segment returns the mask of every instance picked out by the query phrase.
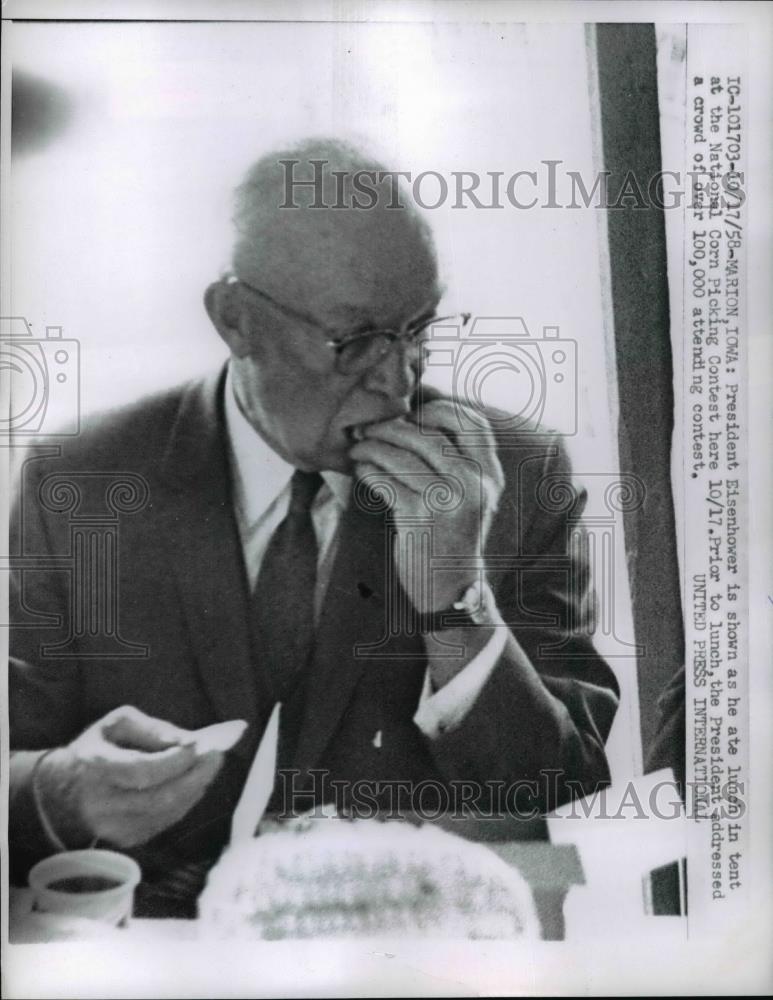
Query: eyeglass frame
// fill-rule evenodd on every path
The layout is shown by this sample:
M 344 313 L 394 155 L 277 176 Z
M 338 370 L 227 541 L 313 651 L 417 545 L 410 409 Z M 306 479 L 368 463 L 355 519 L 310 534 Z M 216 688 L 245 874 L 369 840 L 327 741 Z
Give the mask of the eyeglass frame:
M 361 370 L 364 372 L 375 366 L 386 356 L 396 342 L 405 342 L 412 346 L 417 343 L 418 335 L 434 324 L 457 318 L 461 319 L 462 326 L 466 326 L 471 316 L 468 311 L 441 316 L 434 315 L 425 321 L 418 321 L 418 325 L 402 331 L 394 330 L 389 328 L 366 330 L 337 338 L 331 337 L 323 342 L 325 346 L 333 350 L 337 359 L 347 346 L 358 341 L 379 336 L 387 338 L 388 346 L 372 363 Z M 259 296 L 284 314 L 319 329 L 328 334 L 334 332 L 327 326 L 316 319 L 301 311 L 280 302 L 267 293 L 234 274 L 228 274 L 225 279 L 230 284 L 240 284 Z

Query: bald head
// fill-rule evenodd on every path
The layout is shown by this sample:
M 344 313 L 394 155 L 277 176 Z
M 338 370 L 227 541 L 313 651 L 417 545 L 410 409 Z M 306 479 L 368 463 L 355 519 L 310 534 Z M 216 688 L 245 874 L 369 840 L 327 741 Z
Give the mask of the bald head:
M 358 311 L 383 321 L 390 308 L 410 308 L 437 293 L 436 257 L 429 227 L 384 165 L 348 144 L 335 139 L 318 139 L 266 155 L 252 166 L 236 193 L 234 219 L 236 234 L 232 265 L 237 276 L 289 304 L 296 302 L 323 321 L 340 322 L 342 310 Z

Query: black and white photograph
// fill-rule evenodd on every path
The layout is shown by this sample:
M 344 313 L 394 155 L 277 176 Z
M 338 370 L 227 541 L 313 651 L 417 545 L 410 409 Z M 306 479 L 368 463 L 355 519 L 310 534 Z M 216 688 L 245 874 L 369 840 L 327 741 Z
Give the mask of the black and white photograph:
M 770 989 L 770 629 L 770 367 L 770 3 L 238 3 L 9 2 L 3 5 L 0 477 L 3 482 L 3 905 L 4 997 L 212 996 L 753 995 Z

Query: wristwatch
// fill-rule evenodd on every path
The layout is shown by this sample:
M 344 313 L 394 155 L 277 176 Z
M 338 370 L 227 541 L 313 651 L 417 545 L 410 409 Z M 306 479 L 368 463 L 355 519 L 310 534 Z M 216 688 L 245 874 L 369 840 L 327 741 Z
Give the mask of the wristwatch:
M 420 613 L 418 617 L 419 629 L 422 634 L 434 633 L 450 629 L 493 624 L 492 612 L 495 604 L 494 597 L 487 582 L 481 580 L 477 580 L 464 590 L 459 599 L 447 608 L 436 611 Z

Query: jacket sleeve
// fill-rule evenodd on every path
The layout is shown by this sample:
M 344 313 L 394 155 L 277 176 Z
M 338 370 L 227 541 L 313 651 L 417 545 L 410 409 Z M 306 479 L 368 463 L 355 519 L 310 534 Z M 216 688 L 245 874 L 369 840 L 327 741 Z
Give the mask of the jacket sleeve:
M 8 680 L 10 748 L 9 787 L 9 842 L 12 880 L 23 880 L 30 865 L 55 850 L 45 831 L 36 806 L 32 785 L 36 762 L 45 750 L 66 744 L 80 731 L 80 704 L 78 667 L 74 661 L 50 656 L 46 647 L 56 644 L 68 631 L 70 608 L 66 571 L 61 568 L 67 539 L 52 540 L 39 500 L 39 467 L 45 463 L 33 455 L 23 465 L 18 479 L 10 526 L 11 575 L 9 592 L 10 650 Z
M 541 460 L 534 453 L 510 458 L 505 468 L 506 486 L 487 545 L 489 579 L 508 632 L 504 650 L 473 705 L 458 725 L 428 742 L 429 749 L 446 780 L 473 781 L 485 787 L 486 783 L 536 783 L 539 810 L 549 810 L 573 797 L 589 793 L 609 783 L 610 775 L 604 747 L 618 705 L 619 689 L 613 672 L 593 647 L 594 603 L 585 530 L 579 520 L 587 495 L 572 484 L 569 459 L 558 435 L 543 444 Z

